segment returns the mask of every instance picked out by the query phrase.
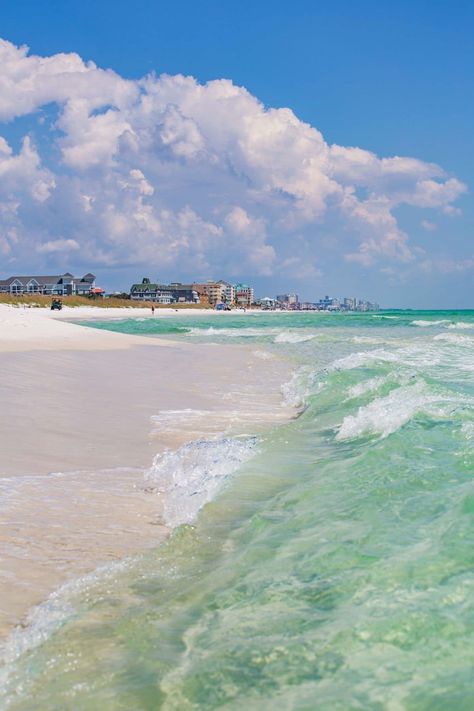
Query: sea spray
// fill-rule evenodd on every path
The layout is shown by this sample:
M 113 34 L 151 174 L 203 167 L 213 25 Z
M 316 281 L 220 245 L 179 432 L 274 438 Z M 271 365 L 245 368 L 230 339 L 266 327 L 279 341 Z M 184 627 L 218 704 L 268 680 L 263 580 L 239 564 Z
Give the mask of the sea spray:
M 227 438 L 215 440 L 199 440 L 185 444 L 176 451 L 170 451 L 157 455 L 152 466 L 145 476 L 147 481 L 154 484 L 163 495 L 163 516 L 165 524 L 171 527 L 193 522 L 201 508 L 214 497 L 229 476 L 233 474 L 243 462 L 247 461 L 255 452 L 257 441 L 255 437 L 245 437 L 241 438 Z
M 283 331 L 276 336 L 274 340 L 275 343 L 288 343 L 295 344 L 310 341 L 317 337 L 318 334 L 304 334 L 293 331 Z
M 442 407 L 442 403 L 457 404 L 459 399 L 430 393 L 425 383 L 418 382 L 412 385 L 397 387 L 384 397 L 376 398 L 366 406 L 360 407 L 356 415 L 347 415 L 338 429 L 336 440 L 344 440 L 359 437 L 366 434 L 379 434 L 384 438 L 399 429 L 416 415 L 422 413 L 434 418 L 440 418 L 448 416 L 448 410 Z
M 309 397 L 324 387 L 324 383 L 318 379 L 320 374 L 311 368 L 302 366 L 294 372 L 289 380 L 282 384 L 281 389 L 283 400 L 283 405 L 292 407 L 299 411 L 303 410 L 307 403 Z

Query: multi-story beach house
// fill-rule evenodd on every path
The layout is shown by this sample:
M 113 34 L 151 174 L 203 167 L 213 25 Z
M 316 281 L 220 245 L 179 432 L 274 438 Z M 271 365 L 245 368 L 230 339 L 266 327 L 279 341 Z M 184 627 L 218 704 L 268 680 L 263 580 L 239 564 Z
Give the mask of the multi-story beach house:
M 231 305 L 235 304 L 235 286 L 230 283 L 224 280 L 219 280 L 218 284 L 221 284 L 224 289 L 224 299 L 226 304 Z
M 171 290 L 164 285 L 154 283 L 153 284 L 149 278 L 144 278 L 141 283 L 133 284 L 130 289 L 130 296 L 131 300 L 142 301 L 151 301 L 163 304 L 171 304 L 173 300 Z
M 214 306 L 220 303 L 226 303 L 226 282 L 210 280 L 204 283 L 197 283 L 193 284 L 193 288 L 197 291 L 198 294 L 207 296 L 210 305 Z
M 182 303 L 200 303 L 199 295 L 193 285 L 189 285 L 178 283 L 165 284 L 153 283 L 148 278 L 144 278 L 141 283 L 133 284 L 130 289 L 130 299 L 138 301 L 150 301 L 163 304 Z
M 91 273 L 87 273 L 81 278 L 76 278 L 70 273 L 67 272 L 61 275 L 47 276 L 32 275 L 26 276 L 12 276 L 4 280 L 0 280 L 0 293 L 5 293 L 13 295 L 35 294 L 67 296 L 70 295 L 82 296 L 101 295 L 104 293 L 102 289 L 96 287 L 95 282 L 96 277 Z
M 250 307 L 254 302 L 254 288 L 245 284 L 236 284 L 234 288 L 235 288 L 235 301 L 236 305 L 243 307 Z

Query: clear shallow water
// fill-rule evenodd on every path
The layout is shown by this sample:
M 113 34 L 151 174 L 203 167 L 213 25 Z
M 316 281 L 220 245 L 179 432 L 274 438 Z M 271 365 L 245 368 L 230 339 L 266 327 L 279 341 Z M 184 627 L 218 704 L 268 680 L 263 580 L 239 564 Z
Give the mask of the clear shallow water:
M 17 634 L 8 644 L 4 704 L 17 709 L 217 709 L 386 709 L 390 711 L 471 709 L 474 695 L 474 485 L 474 312 L 393 312 L 375 315 L 277 314 L 126 320 L 106 326 L 128 332 L 158 334 L 189 341 L 248 342 L 261 357 L 262 369 L 269 354 L 284 351 L 299 369 L 284 389 L 286 400 L 307 403 L 302 416 L 259 439 L 200 441 L 156 462 L 147 477 L 169 493 L 170 522 L 178 525 L 168 543 L 150 554 L 109 569 L 68 587 L 37 612 L 30 628 Z

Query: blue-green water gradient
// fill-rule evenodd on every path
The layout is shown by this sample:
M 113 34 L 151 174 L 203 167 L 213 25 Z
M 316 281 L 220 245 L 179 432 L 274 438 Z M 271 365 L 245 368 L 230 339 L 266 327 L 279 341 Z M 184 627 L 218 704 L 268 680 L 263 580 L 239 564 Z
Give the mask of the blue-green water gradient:
M 12 661 L 6 683 L 6 703 L 17 709 L 290 709 L 420 711 L 471 710 L 474 696 L 474 312 L 387 312 L 378 314 L 259 314 L 133 319 L 93 323 L 96 327 L 203 342 L 226 343 L 246 342 L 258 352 L 284 353 L 298 372 L 284 392 L 304 399 L 307 407 L 298 419 L 273 429 L 260 440 L 254 454 L 229 478 L 215 499 L 203 508 L 194 524 L 179 526 L 165 545 L 95 580 L 67 601 L 67 613 L 44 641 Z

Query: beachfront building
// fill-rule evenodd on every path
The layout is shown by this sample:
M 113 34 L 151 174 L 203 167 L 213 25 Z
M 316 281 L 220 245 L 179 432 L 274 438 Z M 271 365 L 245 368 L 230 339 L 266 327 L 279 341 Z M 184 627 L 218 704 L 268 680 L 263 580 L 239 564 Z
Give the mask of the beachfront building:
M 223 280 L 225 279 L 220 279 L 219 282 L 222 286 L 224 290 L 224 299 L 225 303 L 231 306 L 235 303 L 235 286 L 229 282 Z
M 141 284 L 132 284 L 130 291 L 130 299 L 137 301 L 150 301 L 162 304 L 172 304 L 172 292 L 166 287 L 156 283 L 152 283 L 150 279 L 144 278 Z
M 250 307 L 254 302 L 254 291 L 253 287 L 241 283 L 235 285 L 235 302 L 237 306 L 244 307 Z
M 276 301 L 280 304 L 281 308 L 295 310 L 299 308 L 299 299 L 297 294 L 281 294 L 276 296 Z
M 278 301 L 269 297 L 264 297 L 257 302 L 257 304 L 261 305 L 262 310 L 275 310 L 275 309 L 280 307 L 280 305 Z
M 357 299 L 354 297 L 344 297 L 343 302 L 343 308 L 346 310 L 351 311 L 355 311 L 357 308 Z
M 361 312 L 376 311 L 380 310 L 380 307 L 378 303 L 373 303 L 369 301 L 366 301 L 360 300 L 357 302 L 357 306 L 356 310 Z
M 130 299 L 137 301 L 149 301 L 166 305 L 174 303 L 200 303 L 199 295 L 192 285 L 177 283 L 166 284 L 152 283 L 150 279 L 145 277 L 141 283 L 133 284 L 130 289 Z
M 174 303 L 200 303 L 200 299 L 198 294 L 191 284 L 174 283 L 174 282 L 169 285 L 173 299 Z
M 221 279 L 218 283 L 222 285 L 224 289 L 224 293 L 225 303 L 228 305 L 234 305 L 235 301 L 235 286 L 230 283 Z
M 194 290 L 200 295 L 205 295 L 208 299 L 208 303 L 212 306 L 222 303 L 227 303 L 226 295 L 227 287 L 227 282 L 219 281 L 209 280 L 204 283 L 196 283 L 192 285 Z
M 319 310 L 331 311 L 340 310 L 340 303 L 338 299 L 333 297 L 326 296 L 318 301 L 317 305 Z
M 319 300 L 316 305 L 318 310 L 333 311 L 355 311 L 360 312 L 377 311 L 380 309 L 379 304 L 361 300 L 354 297 L 345 297 L 341 300 L 327 296 Z
M 104 294 L 104 291 L 95 285 L 96 278 L 94 274 L 90 273 L 85 274 L 82 278 L 76 278 L 70 273 L 67 272 L 61 275 L 47 276 L 32 275 L 26 276 L 13 276 L 4 280 L 0 280 L 0 293 L 4 293 L 15 295 L 35 294 L 61 296 L 100 296 Z
M 299 299 L 297 294 L 282 294 L 276 296 L 276 300 L 280 302 L 281 303 L 285 303 L 289 305 L 299 304 Z

